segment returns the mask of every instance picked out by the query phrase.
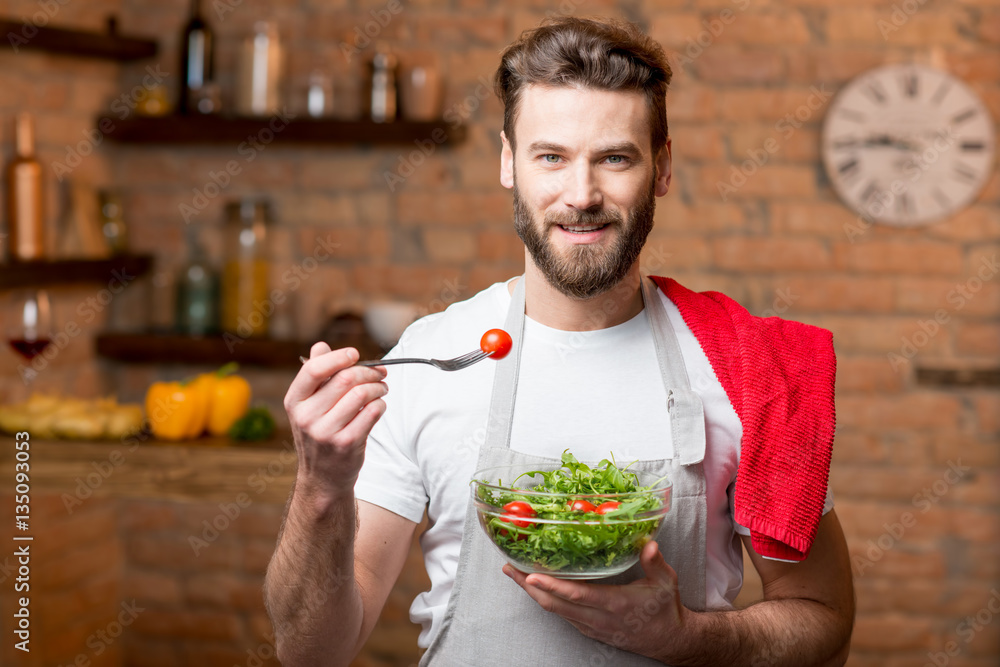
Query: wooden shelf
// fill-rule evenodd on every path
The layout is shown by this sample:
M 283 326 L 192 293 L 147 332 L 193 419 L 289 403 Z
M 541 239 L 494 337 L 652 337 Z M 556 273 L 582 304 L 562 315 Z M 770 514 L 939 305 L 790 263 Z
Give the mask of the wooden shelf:
M 434 146 L 461 142 L 465 136 L 465 127 L 444 122 L 419 122 L 399 121 L 379 124 L 369 120 L 347 120 L 296 118 L 285 121 L 278 118 L 255 118 L 215 115 L 176 115 L 157 117 L 133 116 L 123 120 L 112 116 L 100 117 L 96 123 L 108 140 L 121 143 L 152 144 L 225 144 L 236 145 L 246 142 L 249 148 L 255 140 L 259 145 L 278 144 L 316 145 L 411 144 L 415 141 Z
M 0 263 L 0 289 L 54 285 L 79 282 L 106 282 L 115 278 L 115 272 L 133 278 L 147 273 L 152 268 L 153 258 L 148 255 L 121 255 L 107 259 L 93 260 L 75 259 Z
M 921 386 L 980 388 L 993 388 L 1000 387 L 1000 368 L 940 368 L 918 367 L 916 371 L 917 384 Z
M 275 368 L 296 368 L 301 365 L 299 356 L 308 356 L 312 341 L 293 341 L 249 338 L 245 339 L 234 336 L 217 335 L 197 337 L 166 333 L 131 334 L 127 333 L 106 333 L 96 336 L 96 351 L 99 356 L 117 361 L 135 363 L 178 363 L 212 365 L 220 365 L 232 361 L 245 365 Z M 354 346 L 358 349 L 363 358 L 380 358 L 384 352 L 365 335 L 327 341 L 334 347 Z
M 155 40 L 122 36 L 110 30 L 104 33 L 92 32 L 46 26 L 40 27 L 22 22 L 0 19 L 0 34 L 4 35 L 3 41 L 16 53 L 22 49 L 44 51 L 63 55 L 100 58 L 121 61 L 127 61 L 153 57 L 157 52 L 158 46 Z

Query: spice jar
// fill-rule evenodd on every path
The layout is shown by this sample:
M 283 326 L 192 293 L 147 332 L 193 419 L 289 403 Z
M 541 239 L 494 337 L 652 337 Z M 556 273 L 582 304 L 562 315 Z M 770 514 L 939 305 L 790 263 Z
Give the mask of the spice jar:
M 267 336 L 269 320 L 274 308 L 269 299 L 270 264 L 266 249 L 267 226 L 271 217 L 270 205 L 268 201 L 245 198 L 238 201 L 228 202 L 226 206 L 225 255 L 222 279 L 222 327 L 224 331 L 236 334 L 242 338 Z

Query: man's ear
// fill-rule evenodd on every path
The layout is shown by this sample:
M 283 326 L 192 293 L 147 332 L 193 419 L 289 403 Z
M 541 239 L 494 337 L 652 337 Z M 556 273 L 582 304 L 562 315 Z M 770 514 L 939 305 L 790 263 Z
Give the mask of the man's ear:
M 513 188 L 514 182 L 513 171 L 514 173 L 514 159 L 513 150 L 504 132 L 502 130 L 500 134 L 502 142 L 502 146 L 500 172 L 500 182 L 502 186 L 508 189 Z
M 671 140 L 668 138 L 665 145 L 658 151 L 655 161 L 657 172 L 655 182 L 655 196 L 660 197 L 666 195 L 668 191 L 672 176 L 671 165 Z

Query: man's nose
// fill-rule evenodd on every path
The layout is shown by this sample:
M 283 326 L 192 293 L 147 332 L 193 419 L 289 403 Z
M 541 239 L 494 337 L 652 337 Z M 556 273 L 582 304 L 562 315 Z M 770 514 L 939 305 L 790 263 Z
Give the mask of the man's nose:
M 589 164 L 580 163 L 568 171 L 564 185 L 563 199 L 567 206 L 583 211 L 601 206 L 603 202 L 603 196 L 598 182 Z

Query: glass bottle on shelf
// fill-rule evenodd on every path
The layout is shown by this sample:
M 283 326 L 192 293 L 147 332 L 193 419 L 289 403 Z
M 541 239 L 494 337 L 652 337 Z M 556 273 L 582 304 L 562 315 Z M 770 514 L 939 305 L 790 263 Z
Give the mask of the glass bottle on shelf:
M 6 166 L 6 181 L 8 208 L 9 257 L 11 261 L 44 259 L 46 252 L 43 206 L 43 176 L 42 167 L 35 154 L 35 140 L 34 119 L 30 114 L 22 112 L 15 117 L 15 147 L 13 159 Z
M 216 272 L 198 239 L 195 227 L 187 227 L 186 232 L 189 258 L 187 263 L 181 268 L 176 287 L 175 314 L 175 326 L 178 333 L 193 336 L 203 336 L 217 332 L 219 328 L 219 280 Z
M 238 73 L 236 84 L 236 113 L 246 116 L 264 116 L 277 113 L 280 108 L 280 84 L 283 65 L 283 52 L 277 25 L 270 21 L 259 21 L 254 24 L 254 32 L 245 39 L 239 54 Z
M 369 65 L 368 89 L 368 109 L 371 120 L 378 123 L 393 122 L 397 116 L 397 70 L 398 60 L 385 43 L 379 43 Z
M 226 208 L 225 243 L 225 255 L 222 282 L 222 327 L 224 331 L 235 334 L 242 338 L 263 337 L 268 334 L 269 321 L 274 309 L 269 300 L 270 264 L 266 250 L 267 226 L 272 213 L 268 201 L 249 198 L 228 202 Z
M 182 34 L 181 47 L 181 71 L 178 110 L 182 115 L 198 111 L 199 97 L 206 85 L 211 84 L 213 76 L 214 35 L 212 29 L 201 17 L 199 0 L 192 0 L 190 16 Z
M 127 231 L 120 198 L 116 193 L 107 190 L 99 192 L 99 201 L 101 221 L 101 229 L 103 236 L 112 255 L 117 255 L 125 253 L 127 249 Z

